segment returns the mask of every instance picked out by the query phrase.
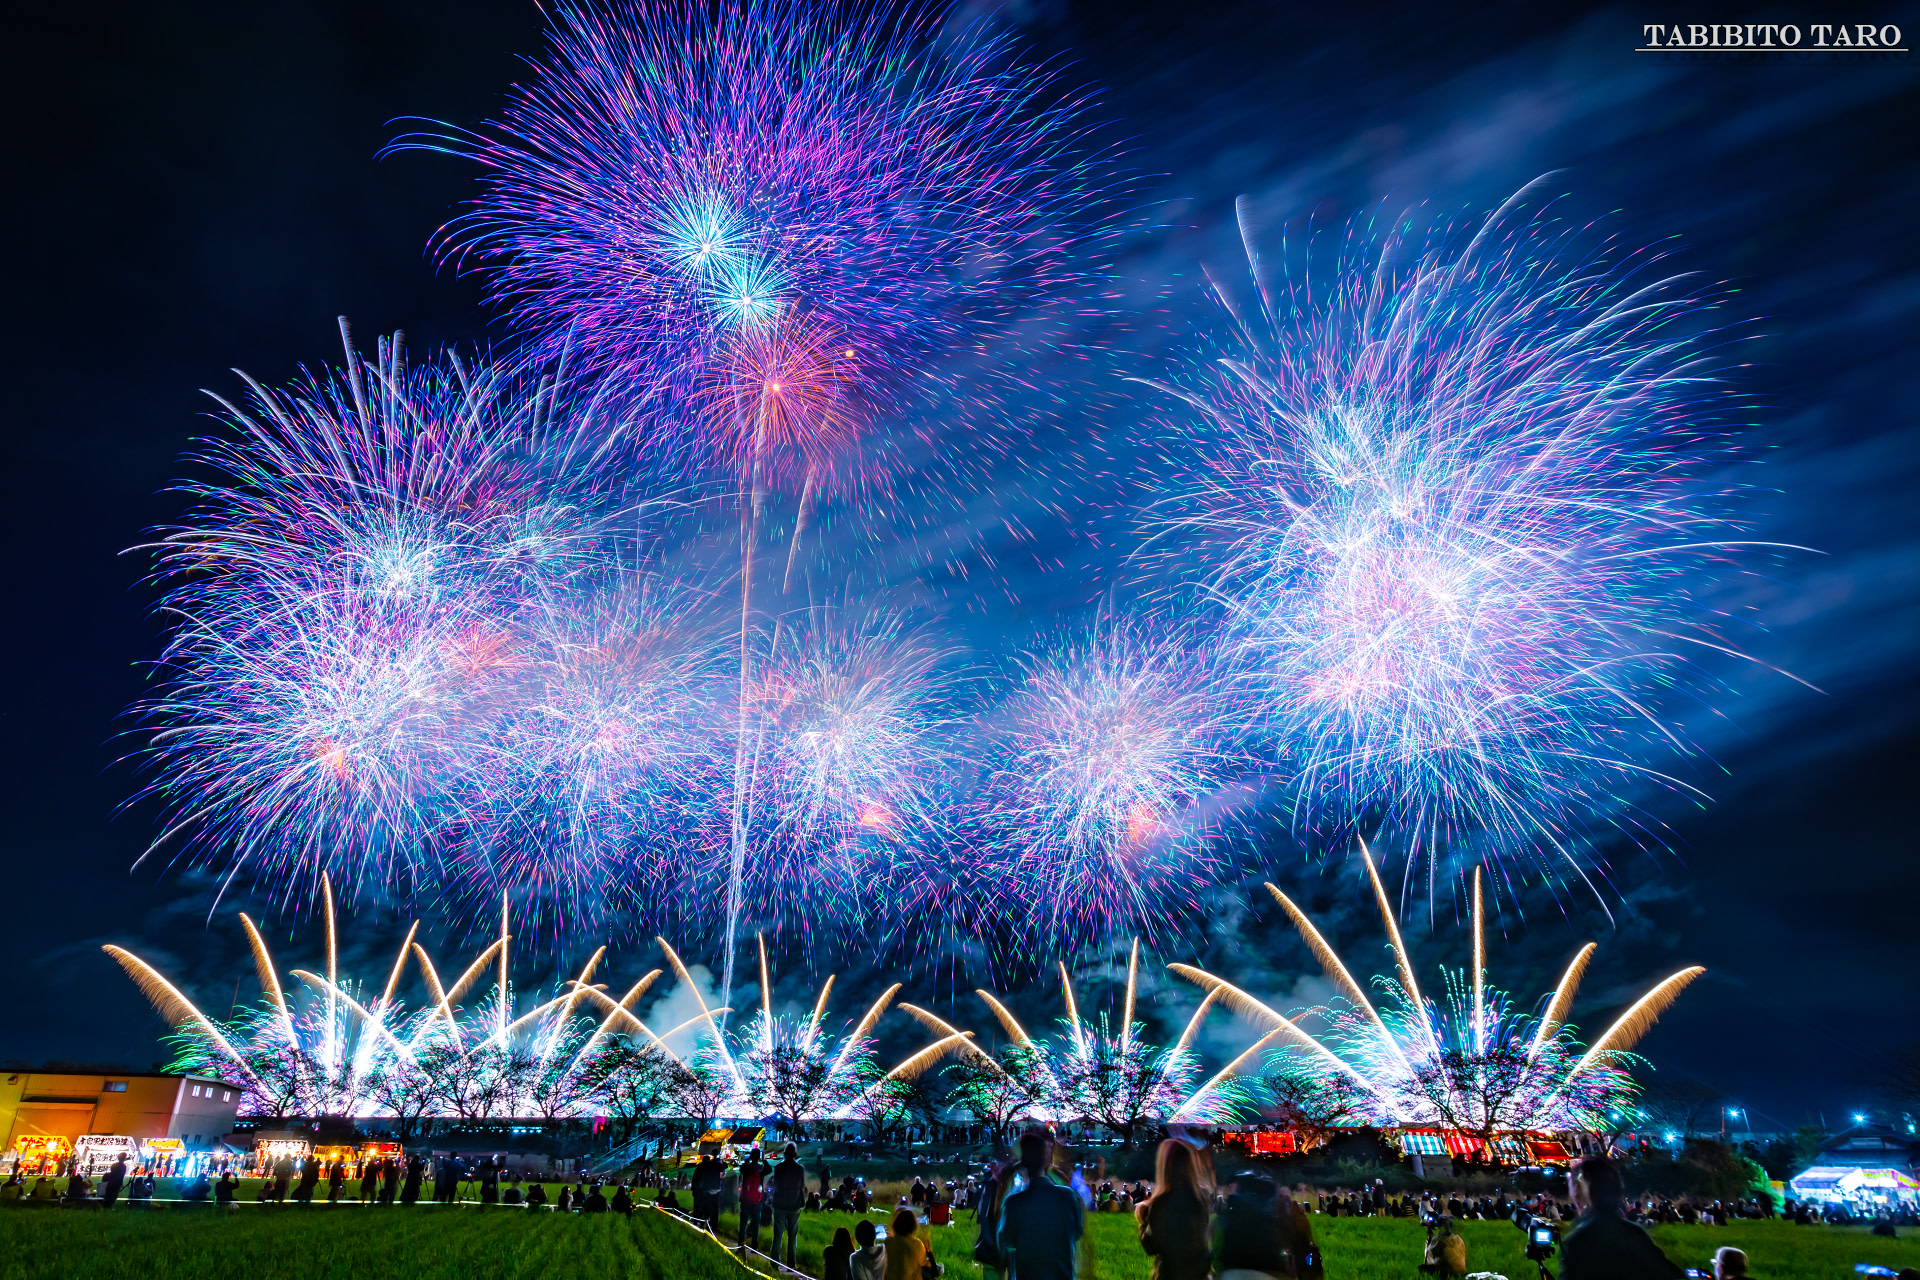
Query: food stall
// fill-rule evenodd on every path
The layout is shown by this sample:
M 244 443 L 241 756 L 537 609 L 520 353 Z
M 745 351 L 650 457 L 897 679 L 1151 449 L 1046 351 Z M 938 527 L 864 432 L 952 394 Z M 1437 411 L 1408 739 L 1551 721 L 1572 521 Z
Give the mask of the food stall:
M 182 1170 L 186 1150 L 184 1140 L 177 1138 L 153 1138 L 140 1143 L 140 1159 L 142 1164 L 159 1176 L 174 1176 Z
M 318 1164 L 323 1178 L 329 1177 L 332 1167 L 337 1164 L 343 1167 L 343 1179 L 352 1180 L 359 1176 L 360 1159 L 356 1148 L 350 1145 L 314 1146 L 310 1157 Z
M 56 1175 L 72 1153 L 72 1142 L 62 1135 L 22 1135 L 17 1137 L 11 1154 L 14 1167 L 24 1178 Z
M 360 1166 L 362 1170 L 370 1163 L 388 1160 L 403 1162 L 404 1150 L 401 1144 L 381 1141 L 369 1141 L 363 1143 L 359 1149 Z
M 259 1175 L 270 1176 L 275 1165 L 283 1159 L 302 1161 L 310 1156 L 312 1149 L 311 1142 L 295 1139 L 260 1139 L 256 1141 L 252 1159 L 254 1172 Z
M 125 1160 L 130 1170 L 138 1161 L 139 1144 L 132 1136 L 116 1135 L 88 1134 L 77 1139 L 73 1148 L 73 1170 L 86 1177 L 95 1179 L 109 1172 L 117 1160 Z

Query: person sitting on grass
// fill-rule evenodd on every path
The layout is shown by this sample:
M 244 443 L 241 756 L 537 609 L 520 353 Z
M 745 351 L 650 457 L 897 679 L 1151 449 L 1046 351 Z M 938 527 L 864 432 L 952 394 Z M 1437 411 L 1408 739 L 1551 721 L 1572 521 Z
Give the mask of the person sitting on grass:
M 1451 1217 L 1441 1217 L 1436 1224 L 1428 1223 L 1424 1262 L 1418 1267 L 1422 1274 L 1441 1276 L 1464 1276 L 1466 1272 L 1466 1243 L 1463 1237 L 1455 1234 Z
M 835 1229 L 832 1241 L 823 1251 L 823 1280 L 851 1280 L 851 1264 L 856 1247 L 852 1236 L 844 1226 Z
M 536 1209 L 545 1207 L 547 1199 L 543 1184 L 537 1181 L 528 1188 L 523 1201 L 529 1208 Z
M 1669 1260 L 1643 1229 L 1627 1221 L 1623 1214 L 1624 1193 L 1619 1166 L 1606 1156 L 1589 1156 L 1577 1162 L 1569 1172 L 1569 1185 L 1573 1201 L 1581 1211 L 1577 1224 L 1560 1243 L 1561 1280 L 1678 1280 L 1685 1273 Z
M 574 1192 L 571 1184 L 562 1183 L 555 1210 L 560 1213 L 569 1213 L 573 1210 L 574 1200 Z
M 911 1207 L 902 1207 L 896 1213 L 889 1226 L 889 1234 L 884 1246 L 886 1262 L 885 1280 L 920 1280 L 933 1260 L 926 1236 L 919 1232 L 917 1216 Z
M 849 1260 L 848 1280 L 885 1280 L 887 1269 L 887 1255 L 884 1247 L 877 1242 L 878 1233 L 875 1224 L 869 1219 L 863 1219 L 855 1224 L 854 1237 L 858 1247 Z
M 665 1209 L 676 1211 L 681 1207 L 675 1190 L 669 1183 L 659 1194 L 656 1201 L 659 1206 Z
M 1747 1257 L 1743 1250 L 1729 1246 L 1723 1246 L 1716 1250 L 1713 1259 L 1713 1272 L 1714 1280 L 1747 1280 Z
M 517 1177 L 510 1180 L 506 1189 L 502 1192 L 501 1201 L 502 1205 L 519 1206 L 525 1201 L 519 1185 L 519 1181 Z
M 583 1212 L 590 1214 L 597 1214 L 609 1212 L 609 1205 L 600 1183 L 597 1179 L 591 1186 L 583 1207 Z
M 626 1186 L 622 1183 L 617 1189 L 611 1203 L 611 1210 L 629 1217 L 633 1211 L 634 1204 Z

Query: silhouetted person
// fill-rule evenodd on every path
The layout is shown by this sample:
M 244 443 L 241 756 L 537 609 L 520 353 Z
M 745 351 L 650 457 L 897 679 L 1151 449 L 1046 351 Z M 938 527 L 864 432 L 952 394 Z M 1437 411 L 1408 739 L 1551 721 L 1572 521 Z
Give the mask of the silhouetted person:
M 1156 1156 L 1156 1192 L 1135 1211 L 1141 1248 L 1152 1258 L 1152 1280 L 1206 1280 L 1212 1262 L 1208 1238 L 1209 1207 L 1206 1193 L 1201 1184 L 1196 1153 L 1185 1141 L 1171 1138 L 1161 1143 Z
M 1685 1273 L 1668 1259 L 1643 1229 L 1627 1221 L 1623 1213 L 1623 1189 L 1619 1167 L 1605 1156 L 1590 1156 L 1578 1162 L 1569 1172 L 1569 1188 L 1574 1204 L 1581 1212 L 1577 1224 L 1560 1243 L 1561 1280 L 1676 1280 Z
M 102 1197 L 106 1208 L 111 1208 L 117 1200 L 127 1175 L 128 1167 L 124 1157 L 117 1158 L 102 1181 Z
M 804 1169 L 798 1157 L 797 1144 L 790 1142 L 785 1145 L 782 1161 L 774 1167 L 771 1179 L 772 1234 L 770 1256 L 780 1260 L 783 1234 L 786 1242 L 785 1264 L 792 1267 L 795 1263 L 799 1218 L 807 1197 L 807 1183 Z
M 1084 1207 L 1077 1194 L 1046 1177 L 1052 1142 L 1046 1133 L 1028 1132 L 1019 1141 L 1021 1171 L 1027 1183 L 1003 1197 L 997 1232 L 998 1250 L 1006 1264 L 1008 1280 L 1074 1280 L 1075 1254 L 1084 1229 Z
M 305 1205 L 310 1205 L 317 1186 L 320 1171 L 319 1162 L 310 1156 L 303 1160 L 299 1180 L 294 1191 L 295 1202 Z
M 413 1205 L 418 1201 L 421 1195 L 425 1164 L 421 1156 L 415 1155 L 407 1160 L 405 1180 L 399 1198 L 403 1205 Z

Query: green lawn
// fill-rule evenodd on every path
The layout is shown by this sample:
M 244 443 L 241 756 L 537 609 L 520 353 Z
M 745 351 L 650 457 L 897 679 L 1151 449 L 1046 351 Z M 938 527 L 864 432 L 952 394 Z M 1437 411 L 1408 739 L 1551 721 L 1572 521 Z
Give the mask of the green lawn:
M 11 1280 L 81 1280 L 120 1276 L 152 1280 L 366 1280 L 370 1277 L 403 1276 L 410 1280 L 549 1280 L 612 1277 L 635 1280 L 740 1280 L 742 1268 L 712 1243 L 660 1214 L 565 1216 L 501 1210 L 422 1208 L 394 1211 L 288 1207 L 173 1210 L 163 1206 L 146 1211 L 117 1208 L 112 1212 L 11 1207 L 0 1214 L 0 1274 Z
M 0 1272 L 9 1280 L 57 1280 L 124 1275 L 150 1280 L 361 1280 L 369 1276 L 400 1275 L 410 1280 L 575 1280 L 603 1276 L 631 1280 L 737 1280 L 742 1268 L 696 1230 L 652 1212 L 584 1217 L 498 1208 L 419 1206 L 397 1212 L 356 1206 L 242 1206 L 229 1212 L 162 1204 L 143 1211 L 121 1206 L 112 1211 L 12 1207 L 0 1213 Z M 1681 1265 L 1706 1267 L 1715 1247 L 1728 1244 L 1747 1249 L 1759 1280 L 1853 1277 L 1856 1262 L 1920 1267 L 1920 1231 L 1893 1240 L 1875 1239 L 1864 1230 L 1757 1222 L 1724 1227 L 1660 1227 L 1653 1235 Z M 1330 1280 L 1411 1280 L 1425 1232 L 1416 1220 L 1314 1217 Z M 1128 1215 L 1097 1214 L 1090 1217 L 1088 1241 L 1100 1280 L 1147 1280 L 1148 1267 Z M 1461 1223 L 1470 1269 L 1530 1280 L 1537 1274 L 1524 1255 L 1523 1234 L 1506 1221 Z M 963 1213 L 955 1226 L 931 1229 L 933 1247 L 950 1280 L 979 1280 L 972 1258 L 973 1220 Z M 817 1213 L 802 1217 L 800 1266 L 815 1275 L 835 1227 L 853 1225 L 852 1215 Z M 721 1234 L 731 1241 L 736 1221 L 728 1214 Z

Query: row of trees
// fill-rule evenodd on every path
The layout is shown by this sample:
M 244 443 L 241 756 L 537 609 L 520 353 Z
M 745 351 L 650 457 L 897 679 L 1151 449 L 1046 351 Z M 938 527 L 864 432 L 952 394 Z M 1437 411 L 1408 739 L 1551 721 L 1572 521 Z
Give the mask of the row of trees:
M 358 1071 L 350 1057 L 335 1067 L 303 1046 L 261 1038 L 250 1042 L 233 1065 L 250 1081 L 247 1110 L 259 1116 L 379 1115 L 391 1118 L 397 1138 L 406 1142 L 437 1120 L 476 1124 L 539 1119 L 550 1131 L 584 1115 L 606 1116 L 622 1141 L 665 1127 L 706 1127 L 718 1117 L 754 1116 L 801 1137 L 828 1116 L 837 1126 L 856 1125 L 874 1144 L 887 1145 L 917 1128 L 962 1124 L 980 1127 L 991 1141 L 1002 1142 L 1021 1124 L 1037 1119 L 1088 1121 L 1104 1126 L 1130 1146 L 1145 1128 L 1172 1121 L 1188 1099 L 1194 1069 L 1189 1054 L 1158 1049 L 1136 1038 L 1098 1035 L 1055 1049 L 1033 1041 L 1008 1046 L 995 1057 L 967 1050 L 941 1068 L 887 1072 L 862 1045 L 840 1055 L 809 1039 L 774 1035 L 724 1058 L 709 1044 L 684 1061 L 626 1036 L 608 1036 L 589 1052 L 539 1052 L 526 1046 L 467 1048 L 435 1042 Z M 1245 1096 L 1247 1084 L 1229 1081 L 1216 1090 L 1222 1098 Z

